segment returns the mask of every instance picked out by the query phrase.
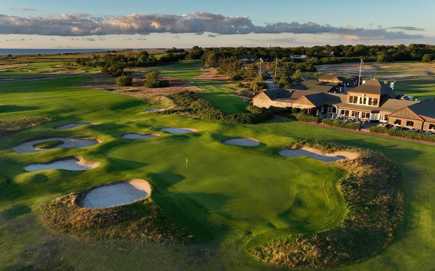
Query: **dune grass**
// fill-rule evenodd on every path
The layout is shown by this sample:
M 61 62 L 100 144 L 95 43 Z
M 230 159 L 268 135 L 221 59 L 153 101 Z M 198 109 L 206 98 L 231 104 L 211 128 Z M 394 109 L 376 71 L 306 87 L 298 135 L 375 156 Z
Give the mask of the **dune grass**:
M 297 138 L 320 139 L 352 146 L 367 148 L 382 152 L 400 166 L 407 203 L 406 222 L 400 232 L 398 240 L 381 255 L 363 262 L 344 267 L 338 270 L 430 270 L 435 264 L 435 234 L 434 215 L 435 169 L 428 164 L 435 159 L 435 147 L 366 135 L 360 135 L 293 122 L 234 126 L 167 115 L 145 114 L 144 109 L 148 106 L 141 101 L 114 93 L 79 87 L 86 77 L 30 82 L 0 83 L 0 101 L 2 105 L 11 105 L 30 109 L 23 111 L 16 110 L 0 113 L 0 120 L 30 116 L 52 117 L 51 122 L 0 138 L 0 267 L 48 262 L 43 252 L 49 250 L 53 264 L 60 259 L 79 270 L 140 270 L 147 266 L 152 270 L 172 270 L 176 267 L 186 270 L 271 270 L 246 255 L 243 249 L 250 244 L 297 234 L 324 230 L 338 226 L 347 212 L 336 183 L 344 173 L 332 165 L 306 158 L 284 158 L 277 155 L 280 149 L 291 144 Z M 177 248 L 162 247 L 149 244 L 126 244 L 121 241 L 108 244 L 83 242 L 63 236 L 55 236 L 42 226 L 38 219 L 40 205 L 67 192 L 81 191 L 93 186 L 132 178 L 148 178 L 154 187 L 153 200 L 162 207 L 162 212 L 180 224 L 190 229 L 196 238 L 197 245 Z M 29 139 L 55 135 L 62 136 L 100 138 L 104 143 L 81 149 L 53 149 L 34 154 L 16 154 L 11 148 Z M 71 156 L 80 156 L 102 163 L 99 168 L 84 172 L 49 171 L 28 173 L 22 169 L 27 164 Z M 130 131 L 150 133 L 164 127 L 182 127 L 199 129 L 199 134 L 179 136 L 164 135 L 148 141 L 122 141 L 121 135 Z M 221 139 L 226 137 L 240 137 L 255 138 L 263 143 L 259 148 L 247 149 L 222 144 Z M 69 131 L 58 131 L 51 129 L 64 120 L 77 121 L 90 121 L 92 125 Z M 191 78 L 192 72 L 186 63 L 186 71 L 176 71 L 181 67 L 173 68 L 173 72 Z M 22 252 L 31 249 L 38 251 L 33 258 Z M 210 257 L 205 251 L 214 251 Z

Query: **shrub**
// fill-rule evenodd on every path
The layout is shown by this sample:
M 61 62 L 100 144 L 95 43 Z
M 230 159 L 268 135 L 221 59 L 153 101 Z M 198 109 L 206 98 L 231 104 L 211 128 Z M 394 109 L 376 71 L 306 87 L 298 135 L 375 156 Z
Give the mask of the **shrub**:
M 418 140 L 422 140 L 426 141 L 435 142 L 435 135 L 433 134 L 425 133 L 417 131 L 398 129 L 400 128 L 389 128 L 378 126 L 374 126 L 369 129 L 371 132 L 388 134 L 388 135 L 401 137 L 413 139 Z
M 332 126 L 340 127 L 345 128 L 352 129 L 356 130 L 361 128 L 361 122 L 359 121 L 347 121 L 336 119 L 324 119 L 323 118 L 322 123 Z
M 309 122 L 320 122 L 320 118 L 316 116 L 310 115 L 303 112 L 300 112 L 292 115 L 296 118 L 296 120 L 300 121 Z
M 427 63 L 431 62 L 433 58 L 432 55 L 433 54 L 425 54 L 422 58 L 422 62 Z
M 123 75 L 119 76 L 116 80 L 117 85 L 120 86 L 132 86 L 133 81 L 132 77 L 131 77 L 127 75 Z

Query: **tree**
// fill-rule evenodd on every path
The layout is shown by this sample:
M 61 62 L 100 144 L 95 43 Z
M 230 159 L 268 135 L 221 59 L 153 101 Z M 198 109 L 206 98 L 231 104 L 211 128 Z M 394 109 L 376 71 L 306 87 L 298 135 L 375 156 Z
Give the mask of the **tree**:
M 120 86 L 132 86 L 133 81 L 132 77 L 129 76 L 124 74 L 124 75 L 119 76 L 116 80 L 117 85 Z
M 300 71 L 299 69 L 295 71 L 292 76 L 292 80 L 297 81 L 301 81 L 302 79 L 302 74 L 301 69 Z
M 204 51 L 201 47 L 195 46 L 190 50 L 190 51 L 188 55 L 189 58 L 192 59 L 201 59 L 202 55 L 203 57 Z
M 253 92 L 257 92 L 264 88 L 265 86 L 263 80 L 264 79 L 260 76 L 258 76 L 251 82 L 250 87 Z
M 433 59 L 431 54 L 425 54 L 422 58 L 422 62 L 427 63 L 431 62 L 432 60 Z
M 144 86 L 150 88 L 167 87 L 169 86 L 169 82 L 166 80 L 160 80 L 160 73 L 157 71 L 151 71 L 147 73 L 146 72 L 145 77 Z

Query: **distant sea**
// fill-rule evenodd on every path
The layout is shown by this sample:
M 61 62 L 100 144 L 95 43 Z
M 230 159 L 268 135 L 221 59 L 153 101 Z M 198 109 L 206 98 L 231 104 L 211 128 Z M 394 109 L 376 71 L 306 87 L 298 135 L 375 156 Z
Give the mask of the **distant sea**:
M 110 49 L 0 49 L 0 55 L 15 55 L 13 56 L 20 55 L 46 55 L 61 54 L 82 53 L 92 53 L 108 51 L 113 51 Z

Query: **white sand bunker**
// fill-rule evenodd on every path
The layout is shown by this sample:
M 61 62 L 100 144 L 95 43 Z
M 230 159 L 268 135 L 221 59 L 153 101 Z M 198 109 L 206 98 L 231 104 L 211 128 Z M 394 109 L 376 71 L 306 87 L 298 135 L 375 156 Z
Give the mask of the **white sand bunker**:
M 40 151 L 48 149 L 61 148 L 69 149 L 70 148 L 80 148 L 98 144 L 100 142 L 95 139 L 87 139 L 65 138 L 48 138 L 44 139 L 29 141 L 24 143 L 14 148 L 15 151 L 19 153 L 23 153 Z M 46 144 L 46 146 L 42 145 Z
M 33 164 L 29 165 L 25 167 L 25 170 L 29 172 L 35 171 L 48 170 L 54 169 L 56 170 L 79 171 L 84 171 L 92 169 L 97 168 L 99 164 L 100 163 L 87 161 L 82 158 L 64 158 L 66 159 L 57 160 L 49 163 Z
M 132 204 L 136 202 L 144 200 L 151 196 L 151 188 L 150 184 L 146 181 L 141 179 L 133 179 L 133 180 L 106 185 L 95 188 L 89 191 L 79 203 L 80 206 L 86 208 L 110 208 Z
M 256 147 L 260 145 L 261 143 L 261 142 L 255 139 L 243 138 L 233 138 L 235 139 L 230 139 L 223 142 L 224 144 L 231 145 L 239 146 L 244 147 Z
M 161 131 L 170 133 L 176 135 L 181 135 L 185 134 L 196 133 L 197 131 L 196 129 L 184 128 L 163 128 Z
M 78 128 L 89 124 L 89 122 L 81 121 L 83 122 L 78 122 L 66 124 L 58 127 L 55 128 L 59 130 L 64 130 Z
M 161 136 L 158 134 L 149 134 L 131 133 L 127 133 L 122 136 L 123 139 L 134 140 L 143 140 L 155 138 Z
M 147 113 L 158 113 L 167 111 L 169 109 L 161 108 L 157 108 L 153 109 L 148 109 L 144 111 Z
M 307 157 L 326 162 L 333 162 L 341 160 L 353 160 L 359 158 L 359 153 L 355 152 L 347 151 L 338 151 L 330 153 L 325 153 L 318 149 L 313 148 L 309 147 L 304 147 L 300 149 L 284 149 L 279 152 L 280 155 L 286 157 Z

